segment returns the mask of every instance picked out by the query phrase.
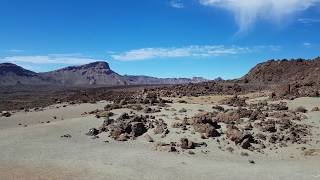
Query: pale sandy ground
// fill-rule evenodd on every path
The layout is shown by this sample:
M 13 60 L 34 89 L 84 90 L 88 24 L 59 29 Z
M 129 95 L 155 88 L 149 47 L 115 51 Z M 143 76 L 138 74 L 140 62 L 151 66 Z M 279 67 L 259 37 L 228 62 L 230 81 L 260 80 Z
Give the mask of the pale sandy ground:
M 79 105 L 79 104 L 70 105 L 66 104 L 60 104 L 54 105 L 44 108 L 44 112 L 43 110 L 33 110 L 33 109 L 28 112 L 21 111 L 15 112 L 13 116 L 6 118 L 2 118 L 0 117 L 1 122 L 0 123 L 0 130 L 15 127 L 20 123 L 22 124 L 19 126 L 23 126 L 28 125 L 26 126 L 42 123 L 47 123 L 47 121 L 53 122 L 56 121 L 61 121 L 66 119 L 70 119 L 74 118 L 81 117 L 81 114 L 85 112 L 89 112 L 98 109 L 103 109 L 103 107 L 108 103 L 106 102 L 100 101 L 102 102 L 98 102 L 95 104 L 90 104 L 88 103 Z M 67 107 L 62 107 L 65 106 Z
M 315 142 L 320 139 L 319 129 L 320 117 L 320 112 L 311 112 L 306 115 L 310 118 L 306 121 L 314 126 L 313 141 L 306 145 L 297 145 L 275 151 L 267 152 L 263 154 L 249 152 L 249 157 L 239 156 L 244 151 L 232 145 L 219 144 L 213 139 L 202 140 L 198 134 L 181 133 L 179 129 L 171 129 L 169 135 L 164 139 L 154 135 L 151 130 L 149 134 L 157 141 L 171 142 L 176 141 L 182 137 L 187 137 L 192 140 L 198 142 L 204 141 L 208 144 L 207 148 L 194 149 L 195 155 L 190 155 L 186 152 L 178 154 L 174 153 L 153 151 L 154 144 L 145 142 L 144 137 L 139 137 L 136 141 L 116 142 L 109 138 L 106 133 L 100 135 L 99 139 L 92 139 L 85 135 L 89 128 L 100 126 L 103 120 L 90 116 L 81 116 L 81 114 L 104 106 L 106 102 L 95 104 L 73 105 L 58 109 L 51 107 L 41 112 L 17 113 L 9 118 L 0 118 L 0 180 L 9 180 L 13 179 L 30 180 L 47 179 L 54 180 L 92 179 L 96 180 L 103 179 L 109 180 L 140 179 L 151 180 L 156 179 L 177 180 L 182 179 L 187 180 L 191 179 L 204 180 L 229 180 L 233 179 L 254 180 L 258 179 L 265 180 L 289 180 L 320 179 L 320 153 L 305 157 L 300 149 L 302 146 L 319 152 L 320 144 Z M 184 104 L 174 103 L 168 111 L 164 110 L 156 115 L 163 118 L 170 125 L 175 117 L 181 118 L 195 114 L 199 109 L 210 111 L 212 105 L 190 104 Z M 301 98 L 289 102 L 289 107 L 294 108 L 302 104 L 309 109 L 320 105 L 320 98 Z M 235 147 L 235 152 L 231 153 L 223 150 L 227 146 Z M 187 109 L 187 113 L 177 112 L 183 107 Z M 70 134 L 73 138 L 60 138 L 65 134 Z M 114 110 L 117 115 L 126 110 Z M 19 126 L 17 123 L 28 124 L 28 127 Z M 256 164 L 250 164 L 247 160 L 254 160 Z M 40 123 L 50 120 L 50 123 Z M 178 111 L 171 111 L 173 107 Z M 222 151 L 217 147 L 222 146 Z M 55 115 L 58 119 L 52 119 Z M 201 153 L 207 149 L 207 153 Z M 63 121 L 59 117 L 63 116 Z

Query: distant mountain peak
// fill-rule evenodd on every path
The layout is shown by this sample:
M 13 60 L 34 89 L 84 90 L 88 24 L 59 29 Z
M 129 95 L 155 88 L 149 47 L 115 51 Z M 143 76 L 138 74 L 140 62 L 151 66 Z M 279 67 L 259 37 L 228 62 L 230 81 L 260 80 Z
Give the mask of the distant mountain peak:
M 9 74 L 7 73 L 12 73 L 16 74 L 20 76 L 35 76 L 36 74 L 36 73 L 25 69 L 15 64 L 11 63 L 1 63 L 0 66 L 0 75 Z
M 0 67 L 6 67 L 11 66 L 16 67 L 18 65 L 11 63 L 2 63 L 1 62 Z
M 3 86 L 8 86 L 24 84 L 29 85 L 39 85 L 50 84 L 50 80 L 48 79 L 43 79 L 38 73 L 25 69 L 24 68 L 12 63 L 3 63 L 1 64 L 0 65 L 0 86 L 5 85 Z
M 52 79 L 59 84 L 72 86 L 72 85 L 76 86 L 95 85 L 108 85 L 112 86 L 119 85 L 125 85 L 126 83 L 122 76 L 111 70 L 108 63 L 104 61 L 96 61 L 98 62 L 93 62 L 88 64 L 77 66 L 71 66 L 61 69 L 45 73 L 42 73 L 42 76 L 48 78 Z
M 104 61 L 95 61 L 97 62 L 93 62 L 82 66 L 82 67 L 89 68 L 93 67 L 96 68 L 102 69 L 106 69 L 110 70 L 110 67 L 108 63 Z
M 103 61 L 95 61 L 97 62 L 93 62 L 88 64 L 76 66 L 71 66 L 61 69 L 55 71 L 58 71 L 75 70 L 94 69 L 107 70 L 111 70 L 109 64 L 107 62 Z

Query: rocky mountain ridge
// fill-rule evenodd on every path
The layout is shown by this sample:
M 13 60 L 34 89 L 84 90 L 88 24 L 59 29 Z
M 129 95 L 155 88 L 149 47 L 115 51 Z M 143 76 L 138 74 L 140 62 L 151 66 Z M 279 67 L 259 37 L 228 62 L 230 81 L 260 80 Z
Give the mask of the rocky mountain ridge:
M 4 63 L 0 64 L 0 85 L 4 86 L 8 86 L 24 84 L 26 81 L 27 83 L 25 84 L 29 84 L 46 85 L 52 83 L 52 80 L 48 79 L 47 79 L 39 74 L 32 71 L 27 70 L 21 67 L 11 63 Z
M 248 83 L 254 83 L 277 84 L 282 84 L 299 82 L 300 83 L 320 83 L 320 57 L 311 60 L 299 59 L 295 59 L 289 60 L 285 59 L 281 60 L 270 60 L 266 62 L 258 64 L 253 68 L 244 76 L 245 77 L 240 78 Z
M 14 64 L 10 63 L 4 63 L 0 64 L 0 86 L 27 85 L 50 85 L 73 86 L 112 86 L 135 85 L 146 85 L 169 84 L 173 84 L 194 83 L 201 82 L 206 80 L 202 78 L 158 78 L 146 76 L 135 76 L 125 75 L 123 76 L 115 72 L 110 68 L 108 62 L 100 61 L 78 66 L 71 66 L 53 71 L 41 73 L 32 72 Z

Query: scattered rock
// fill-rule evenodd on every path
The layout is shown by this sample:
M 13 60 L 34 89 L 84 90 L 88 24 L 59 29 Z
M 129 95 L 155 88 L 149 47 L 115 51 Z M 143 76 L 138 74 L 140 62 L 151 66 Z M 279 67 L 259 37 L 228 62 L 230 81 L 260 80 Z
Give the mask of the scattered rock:
M 169 151 L 170 152 L 177 152 L 177 150 L 175 146 L 171 145 Z
M 193 151 L 188 151 L 188 154 L 193 155 L 195 155 L 195 152 Z
M 222 106 L 217 105 L 212 107 L 212 108 L 216 110 L 221 112 L 225 110 Z
M 163 120 L 159 120 L 159 122 L 157 123 L 155 128 L 154 131 L 155 134 L 162 134 L 166 132 L 167 130 L 167 125 Z
M 69 134 L 64 134 L 66 135 L 62 135 L 61 138 L 69 138 L 73 137 Z
M 103 112 L 99 112 L 96 114 L 96 118 L 100 118 L 103 117 L 107 118 L 112 116 L 115 114 L 113 112 L 107 111 L 101 111 Z
M 201 133 L 203 136 L 203 138 L 213 137 L 217 137 L 221 135 L 220 134 L 216 129 L 220 129 L 222 127 L 216 122 L 214 116 L 216 115 L 213 113 L 199 113 L 192 118 L 189 124 L 191 124 L 196 132 Z
M 250 121 L 254 121 L 262 117 L 263 115 L 260 109 L 256 109 L 258 110 L 253 111 L 249 118 Z
M 93 128 L 89 129 L 89 130 L 86 134 L 86 135 L 91 136 L 95 136 L 99 134 L 99 130 L 96 129 L 96 128 Z
M 234 151 L 234 148 L 230 147 L 227 147 L 226 150 L 231 153 L 235 152 Z
M 121 134 L 125 133 L 125 132 L 121 127 L 114 125 L 115 126 L 111 126 L 109 127 L 110 133 L 110 137 L 111 137 L 117 140 Z
M 155 109 L 148 107 L 147 107 L 142 111 L 145 113 L 157 113 L 162 111 L 159 109 Z
M 180 147 L 183 149 L 194 149 L 195 147 L 195 143 L 191 141 L 186 138 L 181 138 L 180 141 Z
M 240 155 L 243 156 L 248 156 L 250 155 L 246 152 L 241 152 Z
M 11 113 L 7 111 L 3 111 L 1 114 L 1 116 L 6 117 L 10 117 L 12 114 Z
M 146 132 L 147 132 L 147 130 L 145 126 L 142 122 L 132 122 L 131 125 L 131 135 L 135 137 L 136 137 L 140 136 Z
M 188 103 L 184 100 L 180 100 L 176 101 L 179 103 Z
M 209 124 L 194 124 L 193 126 L 195 131 L 200 133 L 204 134 L 204 136 L 208 138 L 209 137 L 216 137 L 220 136 L 220 133 L 214 128 L 215 127 Z
M 226 124 L 233 124 L 237 123 L 240 119 L 241 117 L 239 116 L 241 115 L 234 111 L 229 111 L 227 112 L 220 112 L 217 116 L 217 120 L 218 122 L 222 122 Z
M 288 110 L 288 108 L 285 102 L 281 102 L 278 104 L 269 104 L 269 108 L 270 110 L 279 111 L 284 111 Z
M 227 126 L 227 128 L 226 135 L 229 140 L 230 138 L 230 140 L 235 142 L 235 141 L 239 142 L 242 138 L 243 137 L 243 133 L 235 126 Z
M 118 141 L 127 141 L 129 138 L 127 134 L 125 133 L 121 134 L 115 139 Z
M 244 149 L 249 149 L 251 147 L 251 143 L 249 138 L 246 138 L 248 139 L 244 139 L 241 143 L 240 146 Z
M 115 109 L 119 109 L 123 107 L 122 106 L 118 104 L 112 103 L 114 104 L 109 104 L 104 107 L 105 112 L 106 111 L 110 111 Z
M 265 132 L 269 132 L 273 133 L 277 131 L 276 126 L 275 128 L 275 124 L 265 124 L 263 127 L 262 131 Z
M 173 128 L 180 128 L 184 126 L 183 123 L 183 122 L 178 121 L 174 121 L 171 126 Z
M 116 140 L 126 141 L 126 140 L 130 139 L 134 139 L 144 134 L 149 129 L 154 127 L 153 123 L 155 122 L 148 120 L 148 118 L 152 119 L 155 117 L 147 115 L 146 116 L 138 115 L 132 114 L 134 115 L 130 115 L 127 113 L 123 113 L 115 120 L 114 120 L 108 117 L 104 120 L 103 124 L 99 127 L 99 132 L 106 132 L 110 131 L 109 136 Z
M 255 164 L 255 161 L 253 160 L 249 160 L 250 165 L 251 164 Z
M 224 104 L 235 107 L 243 107 L 247 106 L 246 99 L 248 98 L 241 98 L 236 95 L 237 96 L 233 96 L 232 98 L 225 99 L 225 100 L 221 102 Z
M 295 111 L 296 112 L 306 113 L 308 111 L 305 107 L 301 106 L 300 106 L 296 108 Z

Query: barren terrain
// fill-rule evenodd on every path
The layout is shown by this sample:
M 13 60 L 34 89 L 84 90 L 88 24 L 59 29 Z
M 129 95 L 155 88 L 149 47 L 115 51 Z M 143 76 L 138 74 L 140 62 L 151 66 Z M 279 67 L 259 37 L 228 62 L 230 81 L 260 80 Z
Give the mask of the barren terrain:
M 0 93 L 0 179 L 20 179 L 24 180 L 45 179 L 121 179 L 204 179 L 222 179 L 301 180 L 320 179 L 319 163 L 320 157 L 320 110 L 319 85 L 317 73 L 320 59 L 313 60 L 270 61 L 258 65 L 242 78 L 233 80 L 221 80 L 173 85 L 144 85 L 111 87 L 92 85 L 76 87 L 41 85 L 36 86 L 19 84 L 12 86 L 1 86 Z M 102 69 L 94 66 L 93 71 Z M 102 68 L 103 73 L 109 68 Z
M 18 111 L 14 113 L 9 117 L 1 117 L 0 122 L 0 179 L 133 179 L 246 179 L 295 179 L 299 180 L 308 179 L 319 179 L 320 141 L 319 134 L 320 112 L 311 110 L 315 107 L 320 107 L 320 98 L 299 98 L 292 101 L 287 100 L 288 110 L 293 110 L 302 105 L 309 111 L 303 114 L 308 118 L 299 121 L 300 124 L 310 125 L 311 134 L 305 138 L 311 140 L 304 143 L 286 143 L 287 146 L 282 147 L 275 143 L 260 151 L 253 149 L 245 149 L 237 145 L 225 136 L 202 138 L 200 134 L 193 131 L 191 127 L 187 127 L 187 131 L 172 127 L 173 122 L 180 121 L 185 117 L 191 118 L 200 112 L 213 112 L 212 106 L 220 104 L 222 100 L 231 96 L 207 96 L 205 97 L 185 97 L 172 99 L 174 103 L 168 103 L 168 107 L 162 108 L 160 112 L 148 113 L 158 119 L 162 118 L 167 125 L 169 132 L 166 136 L 155 134 L 154 129 L 149 129 L 146 133 L 150 135 L 154 142 L 149 142 L 143 135 L 124 141 L 120 141 L 110 136 L 109 131 L 100 133 L 96 136 L 86 136 L 90 128 L 97 128 L 101 126 L 105 119 L 104 117 L 96 118 L 97 111 L 93 114 L 88 113 L 96 109 L 103 110 L 105 105 L 112 103 L 104 101 L 93 104 L 58 104 L 39 110 L 30 110 L 30 112 Z M 180 138 L 186 138 L 193 142 L 203 142 L 207 145 L 188 149 L 180 148 Z M 114 114 L 111 119 L 118 119 L 124 112 L 145 115 L 145 112 L 124 108 L 111 110 Z M 268 98 L 264 94 L 258 95 L 249 94 L 247 103 L 259 102 Z M 176 152 L 166 146 L 159 147 L 159 142 L 164 143 L 176 142 Z M 179 100 L 189 100 L 189 103 L 178 103 Z M 225 133 L 226 129 L 222 126 L 221 132 Z M 222 106 L 227 109 L 233 107 L 226 105 Z M 267 101 L 271 104 L 279 101 Z M 184 108 L 187 111 L 178 111 Z

